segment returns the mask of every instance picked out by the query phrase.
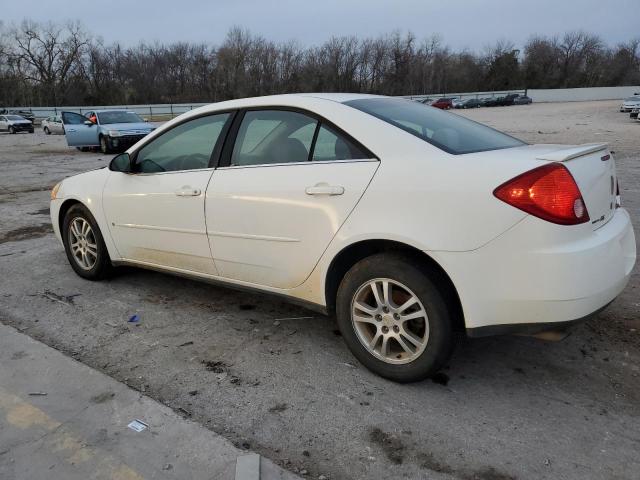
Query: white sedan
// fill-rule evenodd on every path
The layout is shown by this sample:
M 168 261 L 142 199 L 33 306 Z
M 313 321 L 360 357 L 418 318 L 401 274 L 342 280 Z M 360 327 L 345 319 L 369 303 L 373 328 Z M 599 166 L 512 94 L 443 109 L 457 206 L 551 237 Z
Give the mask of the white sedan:
M 634 96 L 624 99 L 624 100 L 620 107 L 620 112 L 630 112 L 635 108 L 636 108 L 640 107 L 640 96 L 638 95 L 634 95 Z
M 133 265 L 218 283 L 277 294 L 336 316 L 347 346 L 366 367 L 383 376 L 403 383 L 431 376 L 445 364 L 452 349 L 454 330 L 464 329 L 469 336 L 536 332 L 561 328 L 601 310 L 624 289 L 635 261 L 637 248 L 628 212 L 620 206 L 614 158 L 605 143 L 575 146 L 531 145 L 465 118 L 407 100 L 356 94 L 300 94 L 232 100 L 199 108 L 170 121 L 111 161 L 110 166 L 65 179 L 52 190 L 51 213 L 55 233 L 64 245 L 69 262 L 78 275 L 93 280 L 104 278 L 115 265 Z

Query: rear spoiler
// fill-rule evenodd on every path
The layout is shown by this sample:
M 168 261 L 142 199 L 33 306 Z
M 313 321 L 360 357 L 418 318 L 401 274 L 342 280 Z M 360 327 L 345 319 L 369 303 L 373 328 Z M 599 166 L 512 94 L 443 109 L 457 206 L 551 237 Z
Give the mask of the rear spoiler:
M 542 160 L 558 162 L 564 162 L 579 157 L 607 149 L 608 147 L 608 143 L 600 143 L 596 144 L 586 144 L 564 148 L 538 156 L 537 159 Z

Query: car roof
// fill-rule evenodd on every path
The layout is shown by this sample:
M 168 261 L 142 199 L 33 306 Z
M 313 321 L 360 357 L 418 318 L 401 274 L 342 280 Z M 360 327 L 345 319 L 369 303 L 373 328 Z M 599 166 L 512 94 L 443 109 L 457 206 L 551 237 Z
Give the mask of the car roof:
M 98 110 L 88 110 L 87 113 L 90 112 L 98 113 L 115 112 L 125 112 L 136 113 L 129 109 L 100 109 Z

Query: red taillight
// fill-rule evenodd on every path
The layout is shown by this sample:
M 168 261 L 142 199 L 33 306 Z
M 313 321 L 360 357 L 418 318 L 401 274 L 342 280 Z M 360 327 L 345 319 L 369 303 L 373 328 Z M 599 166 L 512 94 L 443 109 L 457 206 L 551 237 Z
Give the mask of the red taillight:
M 533 215 L 553 223 L 565 225 L 574 225 L 589 221 L 589 216 L 580 191 L 573 177 L 566 167 L 558 163 L 551 163 L 526 172 L 510 180 L 496 188 L 493 193 L 499 199 L 513 206 Z

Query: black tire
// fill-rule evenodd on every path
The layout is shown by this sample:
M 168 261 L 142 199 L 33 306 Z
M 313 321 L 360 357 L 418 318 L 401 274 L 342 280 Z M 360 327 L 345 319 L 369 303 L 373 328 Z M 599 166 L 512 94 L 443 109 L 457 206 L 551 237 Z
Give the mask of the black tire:
M 49 127 L 44 127 L 44 131 L 46 135 L 50 135 L 51 133 L 49 129 L 47 128 Z
M 34 133 L 34 129 L 32 129 L 28 131 L 30 132 L 28 133 L 33 134 Z
M 338 326 L 347 345 L 356 358 L 371 371 L 385 378 L 402 383 L 418 381 L 432 376 L 445 365 L 453 349 L 453 333 L 451 311 L 432 279 L 436 276 L 429 273 L 429 269 L 420 267 L 415 260 L 397 253 L 380 253 L 363 259 L 351 268 L 344 277 L 339 287 L 336 302 L 336 314 Z M 429 333 L 424 351 L 416 358 L 408 363 L 392 364 L 381 360 L 368 350 L 359 339 L 351 317 L 352 302 L 359 289 L 371 279 L 387 278 L 401 283 L 410 289 L 421 302 L 427 314 Z
M 112 149 L 110 140 L 105 136 L 100 136 L 100 150 L 103 154 L 107 154 L 112 153 Z
M 111 273 L 113 269 L 109 255 L 99 228 L 94 218 L 86 207 L 81 204 L 75 204 L 67 211 L 63 220 L 62 229 L 62 236 L 67 258 L 73 269 L 80 277 L 90 280 L 100 280 L 105 278 Z M 91 227 L 96 246 L 97 254 L 93 267 L 89 269 L 82 268 L 72 253 L 70 245 L 71 226 L 72 222 L 77 219 L 84 219 Z
M 16 131 L 14 127 L 13 126 L 9 126 L 8 130 L 10 134 L 16 134 Z

